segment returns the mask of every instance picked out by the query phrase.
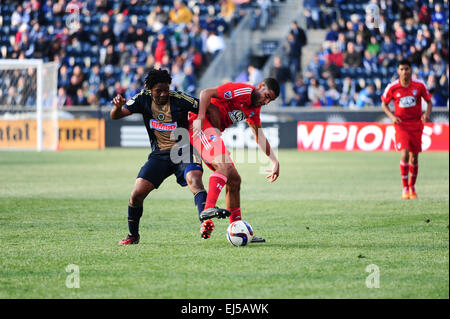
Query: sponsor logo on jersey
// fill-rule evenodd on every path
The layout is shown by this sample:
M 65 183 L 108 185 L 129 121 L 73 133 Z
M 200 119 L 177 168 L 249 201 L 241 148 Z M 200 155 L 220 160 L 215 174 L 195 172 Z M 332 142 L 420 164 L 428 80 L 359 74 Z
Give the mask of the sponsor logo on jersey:
M 416 98 L 413 96 L 408 96 L 400 98 L 399 103 L 399 107 L 406 108 L 412 107 L 416 105 Z
M 227 99 L 232 99 L 232 92 L 230 91 L 228 91 L 224 93 L 224 98 Z
M 241 121 L 245 119 L 246 117 L 245 113 L 243 111 L 239 110 L 233 110 L 232 112 L 228 112 L 228 114 L 232 122 L 232 123 L 236 123 Z
M 153 119 L 151 120 L 150 121 L 150 126 L 151 128 L 156 130 L 159 131 L 169 132 L 176 129 L 177 128 L 177 124 L 176 122 L 170 123 L 161 123 Z

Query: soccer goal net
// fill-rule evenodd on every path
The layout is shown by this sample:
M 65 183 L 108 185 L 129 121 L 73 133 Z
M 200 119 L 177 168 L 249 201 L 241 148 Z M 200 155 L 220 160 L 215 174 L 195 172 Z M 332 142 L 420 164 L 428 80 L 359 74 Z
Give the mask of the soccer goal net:
M 54 62 L 45 63 L 41 60 L 33 59 L 18 60 L 0 59 L 0 149 L 33 150 L 56 150 L 58 145 L 58 115 L 57 94 L 58 64 Z

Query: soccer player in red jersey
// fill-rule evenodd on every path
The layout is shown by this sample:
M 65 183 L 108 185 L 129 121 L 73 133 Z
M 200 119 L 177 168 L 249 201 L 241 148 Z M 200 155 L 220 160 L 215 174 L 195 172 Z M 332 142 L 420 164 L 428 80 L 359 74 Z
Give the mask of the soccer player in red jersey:
M 260 118 L 260 111 L 261 107 L 276 99 L 280 92 L 279 84 L 274 78 L 266 78 L 256 87 L 242 83 L 228 83 L 217 87 L 203 90 L 200 94 L 199 110 L 198 114 L 190 113 L 189 122 L 190 136 L 192 145 L 196 148 L 207 166 L 214 171 L 209 180 L 209 188 L 204 211 L 200 215 L 203 220 L 201 231 L 203 238 L 208 238 L 215 226 L 210 218 L 215 217 L 222 217 L 215 206 L 221 190 L 225 185 L 225 198 L 227 209 L 230 213 L 229 217 L 230 223 L 241 219 L 240 194 L 241 179 L 221 138 L 221 132 L 233 124 L 245 119 L 250 126 L 259 147 L 274 164 L 267 178 L 269 182 L 275 181 L 279 175 L 279 162 L 262 130 Z M 255 236 L 252 242 L 265 242 L 263 238 Z
M 395 127 L 395 148 L 401 152 L 400 170 L 403 188 L 402 195 L 402 199 L 414 199 L 418 197 L 415 189 L 415 185 L 418 173 L 418 153 L 422 151 L 421 145 L 422 139 L 422 133 L 425 123 L 429 121 L 432 108 L 431 95 L 423 82 L 411 78 L 411 63 L 407 60 L 402 60 L 398 63 L 397 72 L 400 78 L 388 84 L 381 98 L 382 102 L 382 107 L 387 116 L 391 119 Z M 425 112 L 422 114 L 422 98 L 426 101 L 427 105 Z M 391 112 L 388 105 L 393 99 L 394 103 L 394 113 Z

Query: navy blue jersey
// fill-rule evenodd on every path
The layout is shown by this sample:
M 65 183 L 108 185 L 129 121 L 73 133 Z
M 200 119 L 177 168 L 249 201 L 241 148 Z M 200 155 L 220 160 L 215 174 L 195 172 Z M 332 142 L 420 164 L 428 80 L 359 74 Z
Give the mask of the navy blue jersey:
M 170 90 L 168 103 L 164 106 L 160 106 L 153 102 L 151 91 L 145 89 L 126 102 L 125 107 L 132 113 L 141 113 L 145 124 L 152 148 L 152 152 L 163 153 L 170 152 L 170 149 L 180 140 L 171 139 L 171 133 L 178 128 L 183 128 L 188 130 L 189 126 L 188 119 L 188 112 L 198 113 L 199 100 L 184 93 Z M 190 143 L 188 138 L 187 143 Z

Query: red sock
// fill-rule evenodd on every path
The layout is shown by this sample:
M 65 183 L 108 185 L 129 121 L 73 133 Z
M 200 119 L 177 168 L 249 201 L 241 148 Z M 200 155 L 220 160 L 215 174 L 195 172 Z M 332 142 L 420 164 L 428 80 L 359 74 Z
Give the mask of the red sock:
M 230 222 L 231 223 L 235 221 L 243 219 L 241 217 L 241 211 L 240 207 L 238 208 L 236 208 L 230 209 L 231 214 L 229 218 Z
M 402 183 L 404 188 L 408 188 L 408 177 L 409 167 L 409 163 L 406 163 L 402 161 L 400 161 L 400 168 Z
M 226 183 L 227 181 L 227 177 L 219 173 L 215 172 L 210 176 L 209 183 L 209 187 L 206 200 L 205 207 L 204 209 L 215 207 L 219 196 L 221 191 L 223 187 Z
M 409 183 L 409 187 L 414 187 L 414 185 L 415 185 L 418 173 L 418 164 L 416 165 L 409 165 L 409 172 L 411 177 Z

